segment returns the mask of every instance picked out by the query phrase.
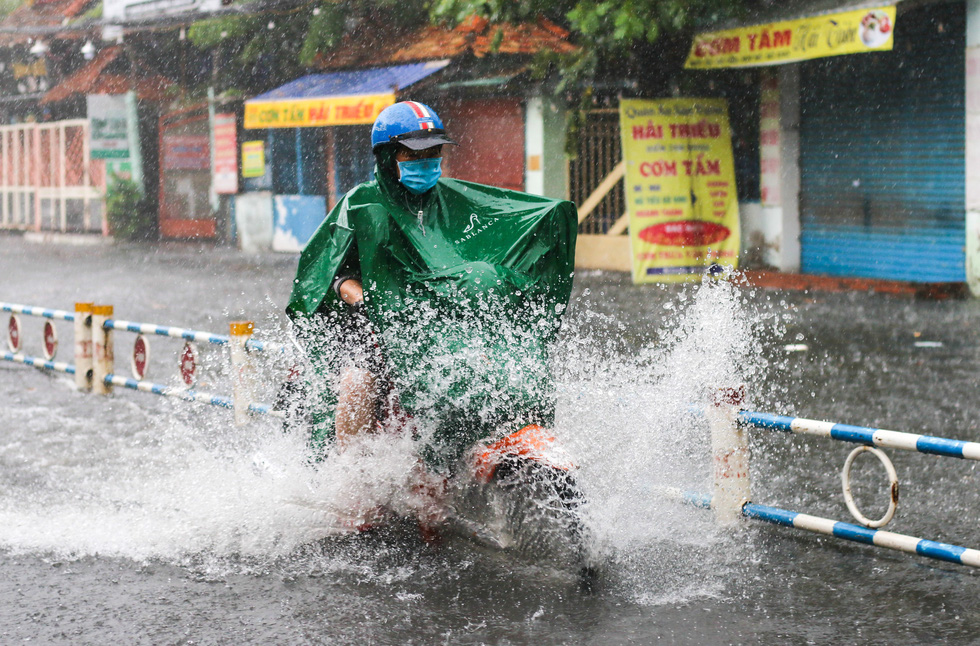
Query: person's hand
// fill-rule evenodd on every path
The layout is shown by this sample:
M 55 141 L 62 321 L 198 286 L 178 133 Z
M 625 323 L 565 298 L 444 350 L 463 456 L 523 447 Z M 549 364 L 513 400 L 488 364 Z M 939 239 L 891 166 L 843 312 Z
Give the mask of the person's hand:
M 364 298 L 362 285 L 360 281 L 353 279 L 348 279 L 341 284 L 339 288 L 340 298 L 346 303 L 350 305 L 357 305 L 363 302 Z

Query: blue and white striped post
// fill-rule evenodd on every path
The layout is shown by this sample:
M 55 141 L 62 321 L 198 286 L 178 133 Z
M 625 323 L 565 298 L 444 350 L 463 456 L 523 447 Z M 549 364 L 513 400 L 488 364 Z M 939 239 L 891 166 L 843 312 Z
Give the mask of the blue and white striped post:
M 93 363 L 92 390 L 95 394 L 106 395 L 112 393 L 112 383 L 106 381 L 106 376 L 114 374 L 114 363 L 113 330 L 104 324 L 113 316 L 113 305 L 93 305 L 91 322 L 93 346 Z
M 80 391 L 88 391 L 92 389 L 93 360 L 92 333 L 92 315 L 93 303 L 80 303 L 75 303 L 75 316 L 73 321 L 74 339 L 75 385 Z
M 749 465 L 750 457 L 746 430 L 738 424 L 738 413 L 746 391 L 744 387 L 721 389 L 715 396 L 712 406 L 707 407 L 706 414 L 711 433 L 713 464 L 714 509 L 716 520 L 720 525 L 732 525 L 740 519 L 742 507 L 751 500 Z

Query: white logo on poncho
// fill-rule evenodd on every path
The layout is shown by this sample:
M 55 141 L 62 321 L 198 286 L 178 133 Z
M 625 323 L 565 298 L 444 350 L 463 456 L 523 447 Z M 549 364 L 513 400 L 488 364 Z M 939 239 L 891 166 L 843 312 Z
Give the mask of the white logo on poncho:
M 462 232 L 467 233 L 473 230 L 475 226 L 479 224 L 479 218 L 474 212 L 470 216 L 470 223 Z
M 491 226 L 493 222 L 489 221 L 481 224 L 478 214 L 472 213 L 471 212 L 469 225 L 464 228 L 463 233 L 466 234 L 454 241 L 454 244 L 459 244 L 468 240 L 481 233 Z

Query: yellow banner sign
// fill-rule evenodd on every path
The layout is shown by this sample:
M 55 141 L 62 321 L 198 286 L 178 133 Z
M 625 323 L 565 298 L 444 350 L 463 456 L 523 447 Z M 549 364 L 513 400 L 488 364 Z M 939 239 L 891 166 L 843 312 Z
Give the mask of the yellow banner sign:
M 634 282 L 677 282 L 700 279 L 706 268 L 714 263 L 736 267 L 740 241 L 738 206 L 727 105 L 724 99 L 624 99 L 619 103 L 623 155 L 626 163 L 625 179 Z
M 372 124 L 383 109 L 395 103 L 395 94 L 386 94 L 310 99 L 291 99 L 275 101 L 246 102 L 244 126 L 247 129 L 260 128 L 282 128 Z
M 827 15 L 701 34 L 695 38 L 684 68 L 699 69 L 764 66 L 839 55 L 892 49 L 896 14 L 895 5 L 879 8 L 857 10 Z

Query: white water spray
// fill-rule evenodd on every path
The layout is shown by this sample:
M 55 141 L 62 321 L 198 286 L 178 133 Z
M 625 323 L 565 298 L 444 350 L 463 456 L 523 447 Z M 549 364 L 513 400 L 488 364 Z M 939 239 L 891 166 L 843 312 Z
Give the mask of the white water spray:
M 410 515 L 426 504 L 414 490 L 417 450 L 410 436 L 369 438 L 359 447 L 315 465 L 309 461 L 304 437 L 280 433 L 269 423 L 242 430 L 233 428 L 226 412 L 184 408 L 182 403 L 140 399 L 134 393 L 116 393 L 108 415 L 105 401 L 70 393 L 45 407 L 11 407 L 11 430 L 0 449 L 4 465 L 18 465 L 0 484 L 0 547 L 15 552 L 49 552 L 64 557 L 98 555 L 183 562 L 203 553 L 219 559 L 244 556 L 261 561 L 289 556 L 305 544 L 335 534 L 338 527 L 366 521 L 379 506 Z M 709 490 L 708 439 L 698 409 L 718 387 L 743 383 L 757 374 L 761 362 L 754 330 L 759 324 L 741 307 L 739 293 L 726 283 L 708 283 L 667 293 L 672 314 L 658 342 L 624 353 L 619 340 L 596 333 L 596 326 L 617 327 L 581 303 L 573 307 L 552 360 L 556 373 L 558 403 L 555 433 L 579 466 L 576 477 L 587 498 L 586 519 L 597 541 L 597 549 L 634 588 L 681 595 L 710 593 L 713 587 L 702 578 L 709 565 L 700 562 L 718 539 L 709 514 L 685 509 L 656 495 L 657 486 Z M 643 325 L 643 321 L 622 321 L 629 326 Z

